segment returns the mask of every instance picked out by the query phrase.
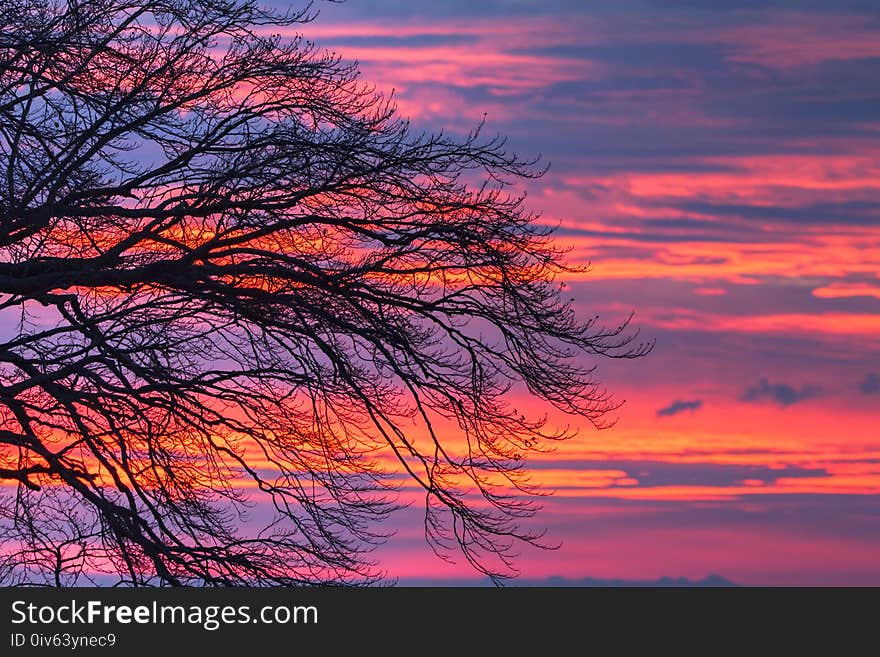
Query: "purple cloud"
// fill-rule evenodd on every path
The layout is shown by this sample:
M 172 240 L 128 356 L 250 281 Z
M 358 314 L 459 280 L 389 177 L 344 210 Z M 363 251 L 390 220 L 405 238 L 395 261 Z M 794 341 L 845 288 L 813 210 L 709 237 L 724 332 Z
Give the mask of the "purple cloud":
M 799 389 L 784 383 L 771 383 L 763 377 L 757 385 L 748 388 L 739 399 L 743 401 L 752 402 L 770 401 L 783 407 L 787 407 L 796 403 L 821 396 L 823 390 L 818 386 L 812 384 L 804 385 Z
M 864 379 L 859 384 L 859 389 L 863 394 L 868 395 L 880 394 L 880 375 L 873 372 L 866 375 Z
M 693 412 L 701 408 L 703 404 L 702 400 L 676 400 L 667 406 L 656 411 L 656 415 L 659 417 L 666 417 L 676 415 L 685 411 L 689 411 Z

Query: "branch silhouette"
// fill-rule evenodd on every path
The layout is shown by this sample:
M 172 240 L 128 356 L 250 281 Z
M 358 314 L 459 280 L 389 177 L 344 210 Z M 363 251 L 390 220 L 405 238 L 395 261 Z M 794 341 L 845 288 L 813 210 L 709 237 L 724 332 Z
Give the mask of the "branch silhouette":
M 309 8 L 283 15 L 246 0 L 5 0 L 0 10 L 0 475 L 10 492 L 3 516 L 3 581 L 63 585 L 100 572 L 126 585 L 271 585 L 371 583 L 382 577 L 369 553 L 388 534 L 382 521 L 399 506 L 401 487 L 422 492 L 427 540 L 444 559 L 461 555 L 479 571 L 498 578 L 511 574 L 516 544 L 541 540 L 521 524 L 537 510 L 525 467 L 528 454 L 569 436 L 514 408 L 508 393 L 517 390 L 600 426 L 616 404 L 592 376 L 600 357 L 637 357 L 649 350 L 625 324 L 608 328 L 575 313 L 558 279 L 568 271 L 563 252 L 523 205 L 515 183 L 544 173 L 538 162 L 510 153 L 501 137 L 485 137 L 481 125 L 463 137 L 418 132 L 396 114 L 392 100 L 359 81 L 357 68 L 294 34 L 314 16 Z

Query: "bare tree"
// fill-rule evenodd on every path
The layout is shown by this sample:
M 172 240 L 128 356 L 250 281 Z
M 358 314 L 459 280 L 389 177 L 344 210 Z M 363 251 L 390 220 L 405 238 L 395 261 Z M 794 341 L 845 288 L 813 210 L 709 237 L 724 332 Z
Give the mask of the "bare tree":
M 528 454 L 567 436 L 513 408 L 506 393 L 517 389 L 599 425 L 615 403 L 591 377 L 595 357 L 634 357 L 647 351 L 623 325 L 609 329 L 575 314 L 557 277 L 566 271 L 562 254 L 510 184 L 542 174 L 536 163 L 507 152 L 501 138 L 419 133 L 397 116 L 389 99 L 360 82 L 356 68 L 291 33 L 313 17 L 309 10 L 281 15 L 247 0 L 5 0 L 0 6 L 0 472 L 9 492 L 3 518 L 6 581 L 67 585 L 80 573 L 112 573 L 121 585 L 270 585 L 371 582 L 382 575 L 369 557 L 404 486 L 422 491 L 427 539 L 442 557 L 461 553 L 479 572 L 508 575 L 516 542 L 539 540 L 520 522 L 536 511 L 523 467 Z
M 93 506 L 80 504 L 76 494 L 60 486 L 48 486 L 38 493 L 26 487 L 21 487 L 15 500 L 7 506 L 0 506 L 0 535 L 5 543 L 0 554 L 0 581 L 6 586 L 38 586 L 57 587 L 87 584 L 96 585 L 117 581 L 121 563 L 119 546 L 105 530 Z

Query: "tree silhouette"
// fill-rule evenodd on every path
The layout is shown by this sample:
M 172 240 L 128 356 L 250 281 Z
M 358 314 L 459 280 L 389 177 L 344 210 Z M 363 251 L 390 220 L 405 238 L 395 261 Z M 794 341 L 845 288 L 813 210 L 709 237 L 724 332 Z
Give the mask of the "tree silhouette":
M 634 357 L 647 351 L 623 325 L 608 329 L 576 316 L 558 281 L 564 257 L 510 185 L 542 174 L 535 162 L 510 154 L 501 138 L 419 133 L 396 115 L 391 100 L 360 82 L 355 68 L 292 33 L 312 16 L 310 9 L 282 15 L 242 0 L 5 0 L 0 9 L 0 478 L 6 481 L 0 577 L 10 583 L 63 585 L 100 572 L 126 585 L 271 585 L 370 582 L 381 576 L 369 554 L 386 533 L 382 521 L 398 506 L 400 486 L 421 491 L 427 539 L 441 556 L 463 555 L 478 571 L 494 576 L 509 575 L 514 545 L 540 539 L 520 526 L 536 510 L 524 467 L 526 455 L 567 436 L 514 408 L 507 393 L 520 390 L 599 425 L 615 403 L 591 377 L 595 357 Z

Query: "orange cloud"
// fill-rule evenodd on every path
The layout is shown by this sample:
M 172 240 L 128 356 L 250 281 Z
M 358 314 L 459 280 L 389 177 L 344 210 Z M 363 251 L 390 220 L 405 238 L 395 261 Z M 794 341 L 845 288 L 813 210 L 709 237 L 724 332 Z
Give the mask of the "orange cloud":
M 812 293 L 815 297 L 829 299 L 838 298 L 861 297 L 872 297 L 880 299 L 880 286 L 876 286 L 866 283 L 857 283 L 835 282 L 826 286 L 814 289 Z

